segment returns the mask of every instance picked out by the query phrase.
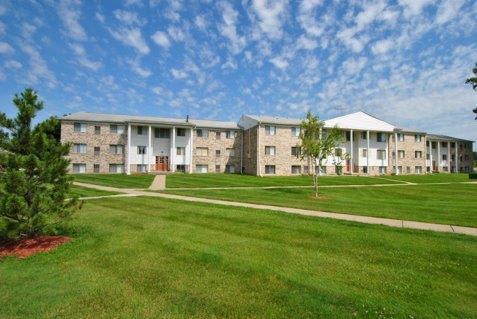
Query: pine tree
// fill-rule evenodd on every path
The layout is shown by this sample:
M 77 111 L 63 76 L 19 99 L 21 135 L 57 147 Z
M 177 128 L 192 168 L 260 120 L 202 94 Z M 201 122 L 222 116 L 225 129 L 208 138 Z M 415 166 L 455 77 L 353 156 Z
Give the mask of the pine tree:
M 52 117 L 34 126 L 32 122 L 39 111 L 43 110 L 43 102 L 39 100 L 37 93 L 31 89 L 25 89 L 23 93 L 14 95 L 13 103 L 18 110 L 16 117 L 8 118 L 5 113 L 0 113 L 0 241 L 17 240 L 21 238 L 39 234 L 55 233 L 77 207 L 77 198 L 68 200 L 67 196 L 73 178 L 67 174 L 69 160 L 65 158 L 69 151 L 70 146 L 61 144 L 58 133 L 61 122 L 56 118 Z

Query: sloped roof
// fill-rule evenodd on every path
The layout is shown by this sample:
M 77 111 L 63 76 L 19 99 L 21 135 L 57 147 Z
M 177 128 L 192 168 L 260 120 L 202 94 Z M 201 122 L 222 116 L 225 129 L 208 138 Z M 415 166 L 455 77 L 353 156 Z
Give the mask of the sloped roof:
M 444 140 L 442 141 L 449 140 L 455 140 L 462 141 L 471 142 L 473 143 L 475 141 L 463 139 L 449 136 L 445 135 L 433 134 L 427 134 L 427 138 L 429 139 L 436 140 Z
M 267 124 L 288 125 L 299 125 L 301 124 L 301 120 L 299 119 L 283 117 L 270 116 L 260 115 L 244 115 L 244 116 L 252 119 L 263 124 Z
M 336 125 L 341 129 L 348 129 L 365 130 L 376 131 L 389 132 L 393 132 L 396 127 L 389 123 L 361 111 L 330 119 L 325 121 L 325 127 L 332 127 Z
M 239 128 L 236 122 L 228 121 L 224 121 L 206 120 L 194 119 L 190 119 L 190 122 L 194 124 L 194 125 L 198 127 L 211 128 L 224 128 L 237 129 Z

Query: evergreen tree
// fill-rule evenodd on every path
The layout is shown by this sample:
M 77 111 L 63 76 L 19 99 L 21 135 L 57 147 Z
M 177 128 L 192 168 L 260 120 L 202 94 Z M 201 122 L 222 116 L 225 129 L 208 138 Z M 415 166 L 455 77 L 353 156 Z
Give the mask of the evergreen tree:
M 465 83 L 468 84 L 470 84 L 474 90 L 477 90 L 477 62 L 472 70 L 474 76 L 467 79 Z M 477 115 L 477 107 L 473 109 L 473 112 Z M 476 117 L 475 119 L 477 120 L 477 116 Z
M 0 241 L 17 240 L 21 238 L 38 234 L 53 233 L 66 221 L 77 205 L 77 199 L 67 200 L 69 190 L 73 178 L 67 174 L 69 160 L 65 158 L 69 151 L 70 146 L 61 144 L 58 133 L 61 122 L 56 118 L 52 117 L 34 126 L 32 122 L 38 112 L 43 109 L 43 102 L 39 100 L 37 93 L 31 89 L 25 89 L 24 93 L 14 95 L 13 103 L 18 110 L 16 117 L 8 118 L 5 113 L 0 113 Z

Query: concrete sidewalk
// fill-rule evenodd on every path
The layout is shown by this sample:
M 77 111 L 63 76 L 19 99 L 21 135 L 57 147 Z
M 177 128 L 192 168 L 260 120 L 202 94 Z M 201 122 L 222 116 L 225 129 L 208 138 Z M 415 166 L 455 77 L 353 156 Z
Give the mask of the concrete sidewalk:
M 429 230 L 439 232 L 455 233 L 468 235 L 477 236 L 477 228 L 452 225 L 430 223 L 404 220 L 374 217 L 341 213 L 334 213 L 310 210 L 296 208 L 247 203 L 195 197 L 162 193 L 150 192 L 132 189 L 125 189 L 75 182 L 74 184 L 79 186 L 108 191 L 118 192 L 132 196 L 142 196 L 157 197 L 192 202 L 196 202 L 237 207 L 243 207 L 264 210 L 268 210 L 300 215 L 335 219 L 355 222 L 369 224 L 377 224 L 391 227 L 424 230 Z

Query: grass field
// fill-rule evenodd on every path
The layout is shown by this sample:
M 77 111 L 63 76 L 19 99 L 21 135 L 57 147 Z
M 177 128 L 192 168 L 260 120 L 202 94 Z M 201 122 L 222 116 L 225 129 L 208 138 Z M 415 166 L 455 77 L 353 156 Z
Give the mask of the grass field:
M 24 260 L 9 258 L 0 262 L 0 306 L 2 318 L 88 317 L 155 318 L 253 317 L 300 318 L 386 317 L 407 318 L 472 318 L 477 312 L 477 269 L 475 265 L 477 254 L 477 239 L 469 236 L 407 230 L 313 218 L 240 208 L 225 207 L 152 198 L 112 198 L 88 201 L 81 212 L 76 215 L 72 229 L 73 241 L 51 253 L 37 255 Z
M 320 199 L 315 199 L 312 189 L 306 188 L 284 189 L 198 190 L 167 190 L 166 192 L 182 195 L 220 199 L 272 205 L 342 213 L 351 213 L 362 215 L 458 225 L 477 227 L 477 185 L 469 184 L 452 184 L 448 185 L 409 185 L 386 187 L 321 188 L 320 193 Z
M 70 195 L 81 197 L 103 196 L 108 195 L 112 195 L 117 194 L 117 192 L 113 192 L 100 190 L 82 187 L 76 186 L 72 186 L 70 190 Z
M 142 174 L 131 175 L 121 174 L 74 174 L 74 181 L 80 182 L 114 187 L 119 188 L 148 188 L 154 179 L 154 175 Z

